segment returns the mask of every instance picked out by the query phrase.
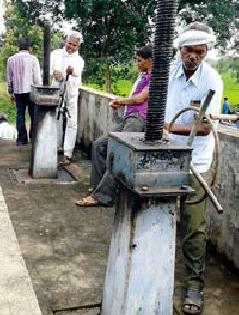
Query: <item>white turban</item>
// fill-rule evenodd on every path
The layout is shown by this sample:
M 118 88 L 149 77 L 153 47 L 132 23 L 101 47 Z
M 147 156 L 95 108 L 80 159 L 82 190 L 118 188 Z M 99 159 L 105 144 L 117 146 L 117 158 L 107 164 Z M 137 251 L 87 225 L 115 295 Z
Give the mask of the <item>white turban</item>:
M 208 46 L 208 48 L 210 48 L 216 44 L 216 36 L 203 31 L 193 30 L 188 30 L 188 31 L 181 33 L 174 43 L 175 47 L 179 48 L 180 47 L 185 46 L 202 45 L 204 44 Z

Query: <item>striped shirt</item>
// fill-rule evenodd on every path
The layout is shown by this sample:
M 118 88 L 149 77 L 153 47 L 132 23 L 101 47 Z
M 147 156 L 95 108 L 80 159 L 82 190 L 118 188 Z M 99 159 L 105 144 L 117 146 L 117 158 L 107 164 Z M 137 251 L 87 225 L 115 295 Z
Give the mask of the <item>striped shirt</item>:
M 38 59 L 27 51 L 20 51 L 14 55 L 9 58 L 7 64 L 7 72 L 8 90 L 9 94 L 16 94 L 31 93 L 31 84 L 40 84 L 41 82 L 40 67 Z
M 176 62 L 171 66 L 170 70 L 167 101 L 166 116 L 166 122 L 169 123 L 178 111 L 192 104 L 193 101 L 197 101 L 202 105 L 210 88 L 211 89 L 216 91 L 206 111 L 208 113 L 219 113 L 220 109 L 223 90 L 223 84 L 220 76 L 210 65 L 203 61 L 191 77 L 187 81 L 181 62 Z M 192 162 L 196 170 L 201 173 L 207 172 L 211 165 L 214 147 L 214 139 L 212 133 L 206 136 L 195 136 L 192 146 L 193 147 L 192 158 Z M 182 114 L 175 122 L 179 124 L 189 124 L 193 123 L 194 116 L 194 112 L 189 111 Z M 188 137 L 179 135 L 171 135 L 177 141 L 186 144 Z

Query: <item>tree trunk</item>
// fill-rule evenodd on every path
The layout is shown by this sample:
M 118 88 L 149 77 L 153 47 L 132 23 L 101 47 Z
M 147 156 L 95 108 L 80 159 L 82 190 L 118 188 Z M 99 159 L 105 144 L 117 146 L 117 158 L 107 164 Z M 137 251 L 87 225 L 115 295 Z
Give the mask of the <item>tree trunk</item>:
M 105 70 L 105 76 L 106 88 L 106 92 L 108 93 L 112 93 L 112 80 L 110 67 L 106 59 Z

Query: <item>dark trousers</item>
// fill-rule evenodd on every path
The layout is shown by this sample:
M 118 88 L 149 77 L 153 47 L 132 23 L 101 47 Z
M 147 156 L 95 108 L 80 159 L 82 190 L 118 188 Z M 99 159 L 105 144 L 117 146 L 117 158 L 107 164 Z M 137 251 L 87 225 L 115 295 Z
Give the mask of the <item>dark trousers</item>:
M 114 200 L 115 194 L 115 181 L 113 175 L 107 169 L 107 150 L 109 137 L 105 136 L 106 137 L 101 137 L 94 142 L 92 148 L 92 162 L 91 181 L 91 185 L 94 190 L 91 196 L 103 204 L 107 205 L 111 204 Z M 133 113 L 125 119 L 123 123 L 114 128 L 114 131 L 135 132 L 140 132 L 144 131 L 145 123 L 144 119 L 139 117 L 138 113 Z
M 17 142 L 21 142 L 25 143 L 28 142 L 28 137 L 26 127 L 25 118 L 26 108 L 28 108 L 28 112 L 31 120 L 31 127 L 33 122 L 33 117 L 34 107 L 33 103 L 30 99 L 30 93 L 23 93 L 21 94 L 15 94 L 16 108 L 16 120 L 17 138 Z M 29 136 L 31 139 L 31 129 L 30 127 Z

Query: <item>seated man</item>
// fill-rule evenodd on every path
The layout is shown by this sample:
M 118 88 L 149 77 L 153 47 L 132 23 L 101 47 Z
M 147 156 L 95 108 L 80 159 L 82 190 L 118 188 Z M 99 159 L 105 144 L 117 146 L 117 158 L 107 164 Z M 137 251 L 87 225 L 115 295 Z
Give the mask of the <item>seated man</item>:
M 144 131 L 146 114 L 148 102 L 147 100 L 149 91 L 150 73 L 152 61 L 152 50 L 148 45 L 136 51 L 136 60 L 137 66 L 140 72 L 138 77 L 133 87 L 129 98 L 118 98 L 113 100 L 109 105 L 115 110 L 122 106 L 125 106 L 125 111 L 123 124 L 118 126 L 115 131 L 120 131 L 139 132 Z M 114 199 L 115 189 L 114 181 L 113 177 L 106 169 L 107 146 L 108 142 L 108 136 L 100 138 L 93 143 L 92 152 L 92 160 L 91 183 L 93 190 L 91 195 L 76 202 L 77 206 L 82 206 L 111 205 Z

